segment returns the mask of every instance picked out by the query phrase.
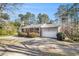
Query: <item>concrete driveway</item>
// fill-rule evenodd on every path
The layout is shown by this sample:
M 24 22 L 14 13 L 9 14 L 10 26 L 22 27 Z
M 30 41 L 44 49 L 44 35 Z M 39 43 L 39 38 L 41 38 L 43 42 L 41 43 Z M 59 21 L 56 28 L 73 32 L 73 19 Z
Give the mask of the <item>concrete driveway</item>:
M 11 55 L 14 56 L 12 55 L 17 56 L 21 55 L 19 56 L 23 55 L 22 56 L 28 55 L 27 56 L 29 55 L 36 56 L 51 56 L 49 55 L 54 56 L 61 56 L 59 55 L 68 56 L 75 56 L 79 55 L 79 43 L 72 43 L 61 41 L 57 41 L 56 39 L 46 38 L 42 38 L 36 37 L 38 38 L 32 38 L 18 37 L 11 36 L 7 36 L 5 37 L 0 37 L 0 39 L 4 39 L 15 40 L 19 40 L 21 45 L 18 46 L 14 45 L 8 45 L 7 48 L 7 52 L 4 54 L 3 55 L 11 56 L 9 55 L 13 54 Z M 21 53 L 23 54 L 20 54 Z

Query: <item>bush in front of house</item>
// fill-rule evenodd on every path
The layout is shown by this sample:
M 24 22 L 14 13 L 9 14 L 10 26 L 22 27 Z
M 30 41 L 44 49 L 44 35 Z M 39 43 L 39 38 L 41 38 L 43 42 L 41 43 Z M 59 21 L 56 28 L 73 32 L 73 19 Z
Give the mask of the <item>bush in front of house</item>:
M 63 41 L 65 38 L 65 34 L 63 32 L 59 32 L 58 34 L 57 32 L 57 40 Z
M 38 36 L 38 33 L 32 32 L 29 34 L 29 37 L 33 38 Z
M 33 38 L 38 36 L 38 33 L 32 32 L 26 33 L 28 32 L 23 33 L 25 32 L 19 32 L 18 30 L 18 36 L 25 37 Z
M 19 32 L 18 31 L 18 36 L 25 37 L 27 36 L 27 33 Z
M 21 32 L 18 31 L 18 36 L 21 36 Z

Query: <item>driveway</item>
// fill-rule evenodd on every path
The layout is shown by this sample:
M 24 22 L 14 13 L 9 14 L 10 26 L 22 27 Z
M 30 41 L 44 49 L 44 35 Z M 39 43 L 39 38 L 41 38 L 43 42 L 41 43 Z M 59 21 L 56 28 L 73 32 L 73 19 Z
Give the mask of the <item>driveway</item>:
M 42 38 L 36 37 L 38 38 L 32 38 L 18 37 L 11 36 L 8 36 L 4 37 L 0 37 L 0 39 L 1 39 L 16 40 L 20 42 L 20 45 L 16 46 L 18 45 L 8 45 L 6 46 L 7 50 L 6 51 L 5 49 L 6 53 L 2 53 L 1 51 L 2 55 L 6 56 L 4 55 L 10 56 L 10 55 L 14 56 L 12 55 L 17 56 L 21 55 L 20 56 L 22 55 L 23 56 L 27 55 L 26 56 L 30 55 L 33 56 L 51 56 L 49 55 L 54 56 L 61 56 L 59 55 L 68 56 L 75 56 L 79 55 L 79 43 L 72 43 L 61 41 L 57 41 L 56 39 L 46 38 Z M 3 48 L 1 47 L 0 47 L 1 50 Z

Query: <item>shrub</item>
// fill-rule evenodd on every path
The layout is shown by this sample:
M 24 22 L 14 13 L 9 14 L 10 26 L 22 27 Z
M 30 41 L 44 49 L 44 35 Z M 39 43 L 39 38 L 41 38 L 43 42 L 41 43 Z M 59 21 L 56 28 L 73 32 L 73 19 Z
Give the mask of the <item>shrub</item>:
M 38 33 L 32 32 L 28 34 L 30 35 L 26 34 L 28 33 L 18 32 L 18 36 L 28 37 L 31 38 L 39 36 L 38 35 Z
M 22 35 L 21 34 L 18 30 L 18 36 Z
M 67 28 L 68 29 L 64 31 L 65 35 L 71 40 L 73 41 L 77 41 L 78 43 L 79 39 L 79 30 L 78 32 L 79 28 L 78 27 L 70 26 L 71 27 Z M 79 26 L 79 25 L 78 24 L 78 26 Z M 66 28 L 65 27 L 65 29 L 66 29 Z
M 65 34 L 63 32 L 59 32 L 58 34 L 57 32 L 57 40 L 61 40 L 61 41 L 65 39 Z
M 27 35 L 27 33 L 19 32 L 18 30 L 18 36 L 22 36 L 26 37 Z
M 7 31 L 2 29 L 0 29 L 0 35 L 7 35 Z
M 17 32 L 13 31 L 7 31 L 8 33 L 8 35 L 13 35 Z
M 29 37 L 33 37 L 31 38 L 36 37 L 38 36 L 38 33 L 32 32 L 29 34 Z
M 0 35 L 13 35 L 17 32 L 15 30 L 9 31 L 11 30 L 0 29 Z

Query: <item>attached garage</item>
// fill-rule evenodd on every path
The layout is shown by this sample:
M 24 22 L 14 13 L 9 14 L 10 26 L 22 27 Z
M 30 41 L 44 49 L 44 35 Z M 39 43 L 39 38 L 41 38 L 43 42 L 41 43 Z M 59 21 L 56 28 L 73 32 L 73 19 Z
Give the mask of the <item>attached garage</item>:
M 58 27 L 55 27 L 51 28 L 42 28 L 41 36 L 44 37 L 57 38 L 56 35 L 58 31 Z

